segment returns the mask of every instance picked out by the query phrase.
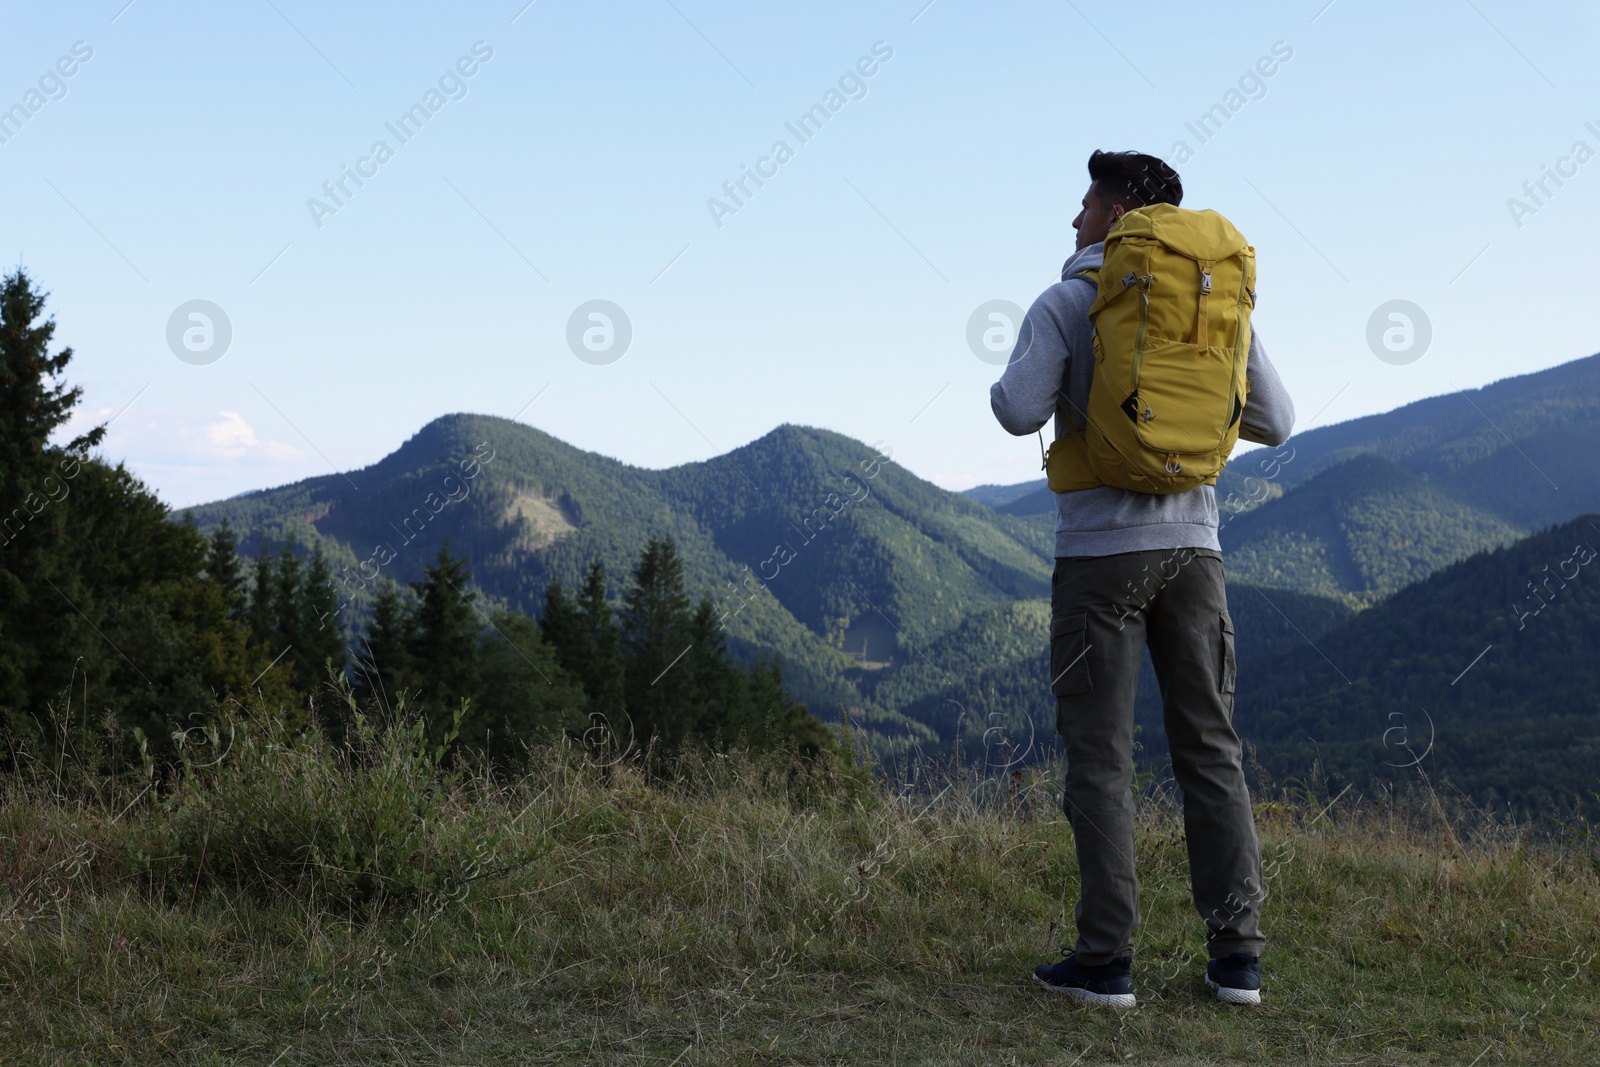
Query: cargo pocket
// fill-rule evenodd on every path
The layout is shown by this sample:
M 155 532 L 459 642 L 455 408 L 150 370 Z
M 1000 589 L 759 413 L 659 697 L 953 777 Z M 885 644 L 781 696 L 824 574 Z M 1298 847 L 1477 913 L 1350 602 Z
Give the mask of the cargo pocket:
M 1088 656 L 1087 625 L 1087 610 L 1052 618 L 1050 643 L 1051 691 L 1058 698 L 1090 692 L 1093 688 Z
M 1227 613 L 1221 613 L 1219 617 L 1221 626 L 1221 659 L 1219 679 L 1219 692 L 1226 694 L 1234 693 L 1236 671 L 1234 630 L 1231 618 Z

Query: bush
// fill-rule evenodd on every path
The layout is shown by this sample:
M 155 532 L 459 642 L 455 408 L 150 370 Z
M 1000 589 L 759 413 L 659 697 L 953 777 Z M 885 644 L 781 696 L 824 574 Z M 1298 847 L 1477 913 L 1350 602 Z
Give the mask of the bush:
M 250 719 L 235 715 L 179 742 L 182 769 L 173 789 L 158 801 L 159 816 L 139 820 L 129 847 L 133 869 L 155 885 L 198 890 L 217 884 L 266 896 L 282 894 L 319 897 L 329 906 L 364 909 L 388 900 L 414 901 L 417 897 L 462 895 L 467 884 L 486 875 L 504 844 L 493 831 L 494 806 L 473 802 L 475 793 L 489 786 L 457 760 L 447 767 L 444 758 L 465 708 L 457 710 L 444 744 L 432 744 L 425 719 L 407 711 L 402 697 L 393 713 L 372 717 L 359 711 L 346 694 L 350 714 L 343 742 L 336 746 L 317 728 L 295 732 L 273 717 Z

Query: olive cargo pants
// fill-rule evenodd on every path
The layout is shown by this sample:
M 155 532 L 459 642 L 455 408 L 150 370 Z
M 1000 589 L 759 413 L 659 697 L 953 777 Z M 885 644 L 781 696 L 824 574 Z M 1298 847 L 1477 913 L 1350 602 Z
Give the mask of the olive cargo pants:
M 1144 646 L 1148 644 L 1161 692 L 1174 776 L 1181 789 L 1193 900 L 1208 929 L 1208 951 L 1213 959 L 1240 951 L 1259 955 L 1265 942 L 1258 927 L 1263 890 L 1258 840 L 1241 762 L 1241 746 L 1232 725 L 1235 660 L 1232 622 L 1228 614 L 1221 555 L 1214 550 L 1185 548 L 1057 559 L 1052 583 L 1051 688 L 1057 700 L 1057 728 L 1066 741 L 1067 763 L 1063 808 L 1073 828 L 1081 878 L 1075 954 L 1080 963 L 1099 966 L 1133 951 L 1132 935 L 1140 917 L 1134 858 L 1133 735 L 1134 699 Z

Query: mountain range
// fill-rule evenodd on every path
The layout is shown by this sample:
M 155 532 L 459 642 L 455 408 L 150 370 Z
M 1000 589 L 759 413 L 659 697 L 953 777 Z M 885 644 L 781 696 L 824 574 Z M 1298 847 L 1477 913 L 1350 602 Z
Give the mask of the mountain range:
M 711 460 L 652 471 L 583 451 L 523 423 L 465 413 L 438 418 L 376 464 L 186 510 L 204 530 L 227 518 L 246 552 L 287 539 L 321 547 L 333 563 L 347 629 L 359 627 L 381 579 L 415 580 L 445 541 L 470 558 L 475 583 L 487 602 L 537 614 L 549 582 L 576 586 L 591 557 L 601 559 L 619 601 L 639 551 L 651 536 L 672 536 L 684 557 L 689 592 L 718 604 L 736 656 L 778 652 L 790 691 L 827 722 L 851 715 L 880 759 L 946 750 L 961 736 L 1005 763 L 1054 738 L 1045 664 L 1055 499 L 1039 482 L 950 493 L 914 476 L 881 450 L 828 430 L 788 425 Z M 1432 646 L 1440 622 L 1493 613 L 1479 595 L 1562 540 L 1584 535 L 1570 520 L 1600 509 L 1600 470 L 1587 446 L 1600 442 L 1600 355 L 1299 434 L 1281 448 L 1238 454 L 1217 484 L 1241 679 L 1235 721 L 1276 773 L 1303 773 L 1319 752 L 1329 773 L 1375 773 L 1389 763 L 1368 719 L 1397 710 L 1381 681 Z M 1551 721 L 1600 723 L 1593 707 L 1562 688 L 1570 670 L 1530 679 L 1479 664 L 1471 688 L 1488 707 L 1550 707 Z M 1553 788 L 1527 766 L 1497 778 L 1461 753 L 1478 751 L 1494 734 L 1440 739 L 1433 756 L 1478 796 L 1527 806 Z M 1146 661 L 1137 712 L 1145 761 L 1158 765 L 1165 752 L 1154 680 Z M 1600 621 L 1580 609 L 1542 627 L 1544 639 L 1600 648 Z M 1558 738 L 1545 723 L 1524 740 L 1547 760 Z M 1595 785 L 1576 770 L 1560 780 L 1567 794 Z M 1369 664 L 1328 675 L 1318 663 Z M 1372 634 L 1392 642 L 1376 660 Z M 1433 629 L 1413 615 L 1425 604 Z M 1593 581 L 1586 566 L 1568 582 Z
M 1239 453 L 1217 480 L 1216 494 L 1226 517 L 1219 530 L 1231 574 L 1257 582 L 1345 598 L 1357 607 L 1369 604 L 1451 562 L 1600 507 L 1600 464 L 1593 461 L 1600 441 L 1600 355 L 1596 355 L 1483 386 L 1419 400 L 1396 409 L 1298 433 L 1284 448 Z M 987 486 L 971 491 L 1008 516 L 1054 515 L 1056 500 L 1040 480 L 1013 487 Z

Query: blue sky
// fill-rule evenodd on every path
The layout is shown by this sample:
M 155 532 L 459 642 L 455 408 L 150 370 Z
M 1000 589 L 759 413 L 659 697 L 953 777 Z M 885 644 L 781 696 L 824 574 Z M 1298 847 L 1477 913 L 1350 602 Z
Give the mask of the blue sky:
M 292 0 L 110 2 L 7 6 L 0 41 L 0 107 L 23 106 L 0 131 L 1 250 L 46 289 L 91 419 L 115 418 L 105 444 L 176 507 L 376 461 L 437 415 L 461 410 L 514 416 L 574 444 L 650 468 L 709 457 L 793 421 L 887 443 L 908 469 L 950 489 L 1038 476 L 1037 439 L 1009 437 L 991 418 L 986 391 L 1000 370 L 968 348 L 967 319 L 988 300 L 1027 304 L 1058 275 L 1093 148 L 1139 148 L 1182 161 L 1187 205 L 1226 213 L 1258 249 L 1261 338 L 1298 404 L 1301 430 L 1582 357 L 1600 348 L 1588 297 L 1600 282 L 1600 258 L 1584 253 L 1600 217 L 1600 153 L 1594 9 L 1576 4 L 1300 2 L 1118 5 L 962 2 L 734 4 L 697 0 L 328 5 Z M 1400 364 L 1378 359 L 1366 341 L 1374 309 L 1397 298 L 1419 305 L 1432 325 L 1428 351 Z M 579 359 L 568 344 L 568 320 L 590 300 L 608 300 L 626 313 L 633 339 L 619 359 Z M 221 307 L 233 336 L 220 360 L 179 360 L 167 340 L 173 312 L 194 299 Z M 729 214 L 723 186 L 758 165 L 770 175 Z M 819 102 L 838 106 L 804 143 L 786 127 Z M 438 107 L 403 141 L 385 125 L 430 100 Z M 1219 103 L 1228 116 L 1203 144 L 1187 126 Z M 333 199 L 323 191 L 349 168 L 369 174 Z

